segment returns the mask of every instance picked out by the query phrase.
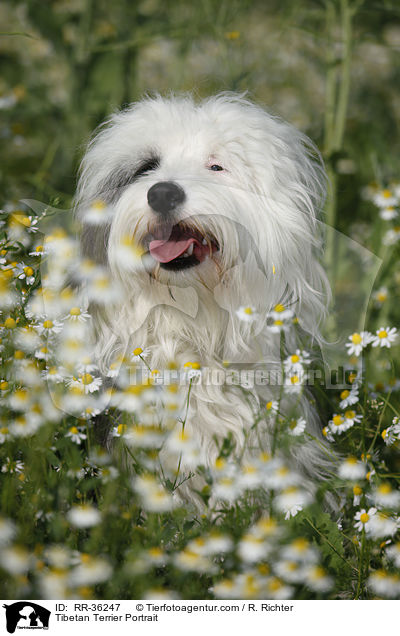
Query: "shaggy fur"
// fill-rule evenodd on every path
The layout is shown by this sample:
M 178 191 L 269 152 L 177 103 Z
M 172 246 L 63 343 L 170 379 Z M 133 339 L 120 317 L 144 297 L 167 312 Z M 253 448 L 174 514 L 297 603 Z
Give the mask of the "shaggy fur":
M 191 96 L 145 99 L 110 117 L 93 138 L 83 159 L 77 197 L 77 210 L 83 222 L 82 243 L 85 255 L 107 266 L 124 291 L 124 301 L 101 310 L 92 307 L 96 326 L 96 350 L 99 363 L 105 370 L 117 352 L 125 352 L 128 346 L 147 348 L 152 352 L 148 361 L 152 368 L 163 369 L 170 362 L 199 361 L 204 368 L 224 369 L 223 361 L 251 368 L 261 364 L 281 368 L 280 336 L 267 330 L 267 315 L 278 302 L 290 307 L 298 318 L 301 332 L 309 348 L 319 340 L 319 327 L 328 303 L 329 290 L 318 259 L 320 244 L 317 216 L 323 199 L 325 176 L 318 154 L 309 139 L 286 123 L 239 95 L 224 93 L 196 103 Z M 232 434 L 239 453 L 250 431 L 258 405 L 279 395 L 280 387 L 254 387 L 245 392 L 238 386 L 193 385 L 187 427 L 195 433 L 208 464 L 214 461 L 218 453 L 214 438 Z M 127 236 L 148 248 L 150 240 L 167 240 L 177 223 L 205 238 L 210 253 L 197 265 L 172 270 L 148 256 L 141 267 L 129 268 L 121 265 L 119 254 L 121 241 Z M 291 458 L 293 466 L 314 480 L 328 469 L 318 420 L 306 397 L 300 399 L 309 432 L 322 443 L 306 442 Z M 184 200 L 163 215 L 151 208 L 148 201 L 149 188 L 161 182 L 174 182 L 184 191 Z M 84 226 L 84 211 L 94 199 L 103 199 L 114 207 L 112 222 L 105 227 Z M 245 304 L 257 309 L 257 319 L 251 325 L 240 320 L 235 311 Z M 286 334 L 286 351 L 292 354 L 299 344 L 293 334 Z M 287 396 L 285 409 L 290 412 L 293 399 Z M 263 444 L 271 445 L 268 433 Z

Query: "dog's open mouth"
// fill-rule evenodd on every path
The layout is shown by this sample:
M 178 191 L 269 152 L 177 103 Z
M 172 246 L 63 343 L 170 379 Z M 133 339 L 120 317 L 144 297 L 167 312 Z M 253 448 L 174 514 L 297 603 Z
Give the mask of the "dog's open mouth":
M 149 251 L 154 260 L 160 263 L 161 268 L 172 270 L 180 270 L 189 268 L 200 264 L 209 256 L 211 257 L 219 248 L 217 241 L 212 237 L 208 235 L 203 235 L 199 230 L 189 227 L 181 222 L 172 227 L 170 235 L 167 239 L 159 239 L 153 238 L 149 242 Z

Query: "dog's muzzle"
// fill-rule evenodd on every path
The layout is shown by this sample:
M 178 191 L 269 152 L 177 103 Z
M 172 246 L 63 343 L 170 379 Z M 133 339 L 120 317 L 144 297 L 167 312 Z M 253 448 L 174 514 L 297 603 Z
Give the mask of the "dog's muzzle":
M 166 215 L 175 209 L 179 205 L 183 203 L 185 199 L 185 192 L 178 184 L 168 181 L 160 182 L 153 185 L 148 191 L 147 198 L 149 206 L 156 212 L 163 215 Z

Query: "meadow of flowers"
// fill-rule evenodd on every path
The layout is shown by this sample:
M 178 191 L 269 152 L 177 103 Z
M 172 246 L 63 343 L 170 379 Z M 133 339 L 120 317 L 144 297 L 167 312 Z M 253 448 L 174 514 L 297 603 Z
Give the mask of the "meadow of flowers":
M 219 456 L 211 469 L 202 464 L 201 451 L 185 428 L 192 384 L 201 381 L 201 365 L 188 360 L 182 369 L 155 370 L 146 363 L 147 352 L 140 345 L 114 360 L 105 374 L 98 369 L 90 347 L 88 299 L 108 303 L 119 295 L 106 270 L 80 257 L 76 241 L 60 225 L 44 236 L 37 229 L 48 213 L 6 209 L 1 213 L 1 353 L 2 357 L 0 451 L 1 491 L 0 541 L 2 598 L 140 598 L 144 597 L 309 599 L 314 598 L 397 598 L 400 594 L 400 501 L 399 478 L 400 415 L 397 397 L 400 386 L 393 355 L 397 342 L 397 327 L 387 324 L 383 311 L 388 290 L 382 286 L 373 296 L 375 330 L 349 334 L 344 349 L 347 388 L 325 390 L 327 406 L 323 432 L 329 444 L 326 452 L 336 457 L 335 470 L 328 480 L 318 483 L 313 493 L 303 487 L 301 477 L 286 465 L 278 449 L 302 443 L 309 438 L 303 417 L 288 419 L 280 414 L 280 399 L 263 405 L 254 415 L 254 429 L 262 435 L 263 428 L 272 426 L 275 434 L 271 452 L 259 451 L 250 462 L 237 457 L 232 439 L 219 440 Z M 284 375 L 281 395 L 304 391 L 311 365 L 309 352 L 298 349 L 282 361 Z M 396 217 L 400 191 L 370 187 L 366 194 L 386 224 Z M 270 328 L 278 338 L 289 328 L 296 328 L 293 312 L 278 304 L 270 317 Z M 205 486 L 198 492 L 199 506 L 184 504 L 178 489 L 196 473 L 202 474 Z M 110 212 L 99 201 L 87 213 L 92 222 L 101 224 Z M 333 513 L 326 504 L 326 493 L 336 493 L 340 509 Z M 72 269 L 84 283 L 84 292 L 67 284 Z M 252 307 L 240 307 L 237 315 L 250 323 L 254 318 Z M 112 444 L 105 445 L 100 423 L 111 425 Z M 123 255 L 130 267 L 138 256 L 133 248 Z M 389 225 L 382 239 L 393 244 L 394 228 Z
M 400 315 L 399 302 L 400 196 L 398 138 L 400 21 L 390 1 L 380 8 L 371 0 L 337 0 L 297 2 L 208 1 L 196 3 L 152 0 L 104 2 L 52 0 L 44 6 L 34 0 L 5 1 L 0 8 L 2 27 L 0 46 L 3 74 L 0 80 L 2 209 L 0 216 L 0 596 L 4 599 L 50 598 L 303 599 L 394 599 L 400 597 Z M 287 393 L 301 396 L 309 387 L 314 365 L 313 352 L 301 349 L 289 352 L 282 360 L 281 398 L 261 405 L 254 413 L 253 431 L 261 440 L 266 427 L 273 430 L 272 450 L 259 449 L 251 461 L 237 455 L 232 438 L 218 440 L 218 458 L 212 467 L 204 467 L 201 451 L 186 427 L 192 387 L 206 371 L 190 359 L 182 368 L 152 369 L 142 342 L 99 370 L 90 345 L 90 304 L 117 301 L 119 291 L 105 269 L 81 259 L 71 223 L 53 209 L 70 207 L 81 145 L 96 125 L 111 111 L 150 90 L 212 93 L 222 89 L 245 90 L 309 134 L 321 149 L 330 181 L 324 221 L 362 245 L 381 261 L 373 286 L 363 291 L 369 301 L 362 310 L 352 303 L 348 277 L 352 264 L 328 239 L 326 263 L 337 304 L 346 292 L 350 311 L 357 314 L 357 329 L 330 324 L 342 364 L 342 380 L 314 382 L 310 396 L 318 410 L 329 456 L 335 460 L 330 477 L 309 489 L 280 453 L 310 440 L 303 417 L 283 417 L 280 405 Z M 271 332 L 279 339 L 296 326 L 296 315 L 279 304 L 269 316 Z M 86 222 L 106 223 L 112 211 L 100 200 L 87 210 Z M 196 505 L 185 503 L 179 489 L 201 475 Z M 131 268 L 142 257 L 128 241 L 120 256 Z M 252 323 L 254 308 L 237 307 L 237 318 Z

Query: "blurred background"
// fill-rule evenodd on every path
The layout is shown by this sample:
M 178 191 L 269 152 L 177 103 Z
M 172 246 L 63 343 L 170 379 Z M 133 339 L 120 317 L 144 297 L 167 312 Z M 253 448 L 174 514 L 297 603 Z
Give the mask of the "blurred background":
M 390 180 L 399 176 L 400 50 L 400 6 L 397 1 L 371 0 L 349 3 L 342 0 L 197 0 L 27 0 L 3 0 L 0 6 L 0 30 L 1 187 L 7 201 L 30 197 L 67 206 L 74 191 L 76 171 L 84 145 L 93 129 L 111 112 L 149 92 L 192 91 L 202 97 L 222 90 L 249 91 L 250 96 L 310 135 L 338 175 L 340 210 L 336 220 L 339 228 L 348 230 L 357 209 L 358 221 L 367 220 L 374 208 L 359 209 L 360 188 L 370 181 Z M 341 107 L 345 107 L 345 130 L 335 149 L 329 141 L 330 116 Z M 340 85 L 348 83 L 345 104 L 340 106 Z M 347 78 L 342 75 L 345 57 L 349 72 Z M 350 33 L 346 24 L 346 9 L 349 13 Z

